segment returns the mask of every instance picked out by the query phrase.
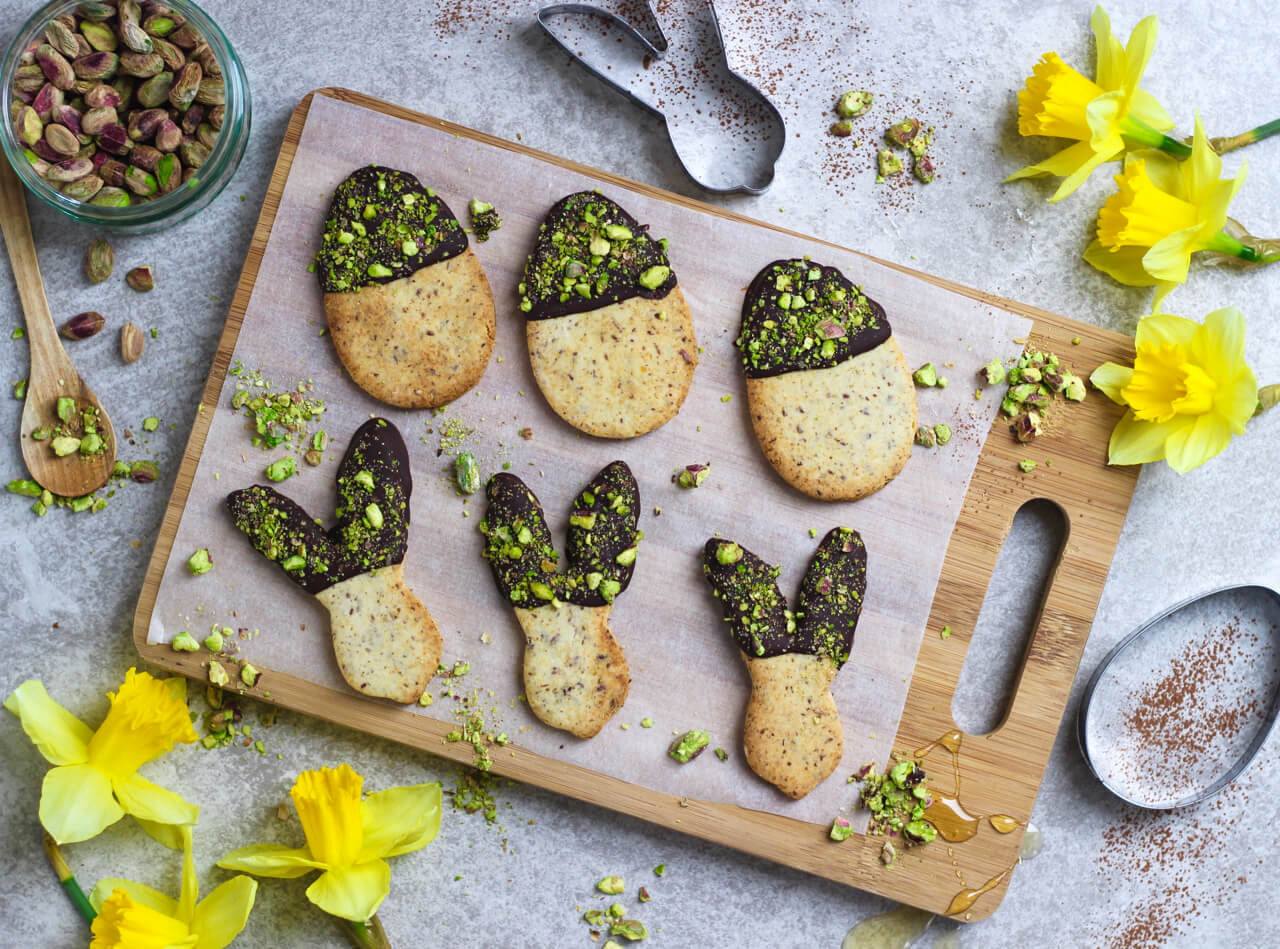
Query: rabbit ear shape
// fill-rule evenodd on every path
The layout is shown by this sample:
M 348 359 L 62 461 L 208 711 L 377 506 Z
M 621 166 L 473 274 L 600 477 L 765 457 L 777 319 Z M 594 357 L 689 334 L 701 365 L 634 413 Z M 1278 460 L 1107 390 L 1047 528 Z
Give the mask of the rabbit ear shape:
M 254 548 L 280 566 L 289 578 L 313 595 L 349 577 L 353 572 L 341 549 L 334 545 L 327 534 L 307 512 L 292 500 L 267 486 L 255 485 L 228 494 L 226 503 L 236 526 L 247 535 Z
M 829 658 L 839 667 L 848 659 L 861 609 L 866 586 L 866 549 L 858 532 L 850 528 L 838 527 L 828 532 L 818 547 L 802 581 L 797 606 L 798 621 L 793 651 Z
M 637 482 L 625 462 L 616 461 L 603 468 L 575 500 L 567 535 L 568 589 L 566 599 L 579 605 L 596 606 L 608 604 L 629 585 L 635 566 L 639 536 L 637 528 L 640 502 Z
M 337 479 L 339 505 L 336 511 L 337 523 L 330 533 L 331 540 L 361 572 L 402 562 L 407 547 L 412 479 L 407 449 L 397 428 L 385 419 L 373 417 L 354 433 L 338 470 Z
M 720 601 L 724 620 L 729 624 L 736 643 L 746 656 L 752 658 L 772 657 L 794 651 L 794 618 L 776 583 L 780 568 L 769 565 L 752 552 L 732 541 L 713 537 L 704 547 L 703 570 L 716 598 Z
M 540 503 L 520 478 L 508 473 L 498 473 L 491 478 L 486 487 L 488 508 L 479 528 L 486 538 L 484 556 L 489 563 L 498 588 L 514 607 L 532 608 L 559 598 L 563 578 L 556 572 L 557 555 Z

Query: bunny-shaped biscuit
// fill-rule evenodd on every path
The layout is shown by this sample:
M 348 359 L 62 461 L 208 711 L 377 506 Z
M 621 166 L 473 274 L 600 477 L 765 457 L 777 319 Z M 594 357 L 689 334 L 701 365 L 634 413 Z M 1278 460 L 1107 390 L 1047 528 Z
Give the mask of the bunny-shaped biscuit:
M 641 533 L 637 530 L 639 495 L 635 480 L 625 462 L 616 461 L 601 470 L 576 499 L 567 536 L 567 571 L 557 572 L 557 555 L 538 500 L 518 477 L 501 472 L 487 484 L 488 509 L 480 527 L 486 539 L 484 554 L 500 590 L 512 605 L 525 637 L 523 676 L 528 706 L 542 722 L 585 739 L 594 736 L 625 702 L 631 681 L 624 653 L 607 624 L 614 600 L 630 583 Z
M 376 417 L 358 428 L 337 471 L 339 502 L 336 525 L 326 532 L 304 509 L 269 486 L 257 485 L 230 493 L 226 501 L 237 527 L 247 535 L 254 547 L 281 567 L 290 579 L 315 596 L 329 610 L 335 655 L 344 679 L 358 692 L 407 704 L 420 698 L 439 663 L 442 647 L 440 633 L 428 610 L 402 581 L 410 515 L 411 472 L 405 444 L 394 424 Z
M 703 569 L 746 662 L 752 686 L 744 727 L 744 746 L 748 764 L 757 774 L 792 798 L 801 798 L 829 776 L 843 757 L 843 727 L 829 686 L 850 652 L 866 586 L 866 551 L 858 532 L 843 527 L 832 529 L 821 542 L 802 581 L 796 611 L 791 611 L 775 582 L 780 571 L 731 540 L 709 539 L 704 548 Z

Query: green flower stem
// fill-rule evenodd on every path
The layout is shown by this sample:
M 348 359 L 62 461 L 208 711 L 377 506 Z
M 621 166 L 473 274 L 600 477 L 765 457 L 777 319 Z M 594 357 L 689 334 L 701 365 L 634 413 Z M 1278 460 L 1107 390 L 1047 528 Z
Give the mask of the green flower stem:
M 343 920 L 345 930 L 355 949 L 391 949 L 391 945 L 379 919 L 376 914 L 365 922 L 355 922 L 347 920 Z
M 47 857 L 59 880 L 72 902 L 88 923 L 92 923 L 97 914 L 88 900 L 61 853 L 59 846 L 46 831 L 43 835 L 43 844 Z
M 1179 159 L 1185 159 L 1191 155 L 1191 147 L 1157 130 L 1130 116 L 1123 120 L 1122 135 L 1127 141 L 1143 146 L 1160 149 Z
M 1210 146 L 1220 155 L 1263 140 L 1280 132 L 1280 119 L 1277 119 L 1237 135 L 1210 139 Z
M 1249 242 L 1243 241 L 1225 232 L 1221 231 L 1213 237 L 1205 249 L 1212 252 L 1238 258 L 1247 263 L 1263 265 L 1280 260 L 1280 248 L 1275 241 L 1261 240 L 1250 237 Z
M 1260 388 L 1258 392 L 1258 404 L 1254 414 L 1255 417 L 1269 410 L 1280 403 L 1280 384 L 1270 384 Z

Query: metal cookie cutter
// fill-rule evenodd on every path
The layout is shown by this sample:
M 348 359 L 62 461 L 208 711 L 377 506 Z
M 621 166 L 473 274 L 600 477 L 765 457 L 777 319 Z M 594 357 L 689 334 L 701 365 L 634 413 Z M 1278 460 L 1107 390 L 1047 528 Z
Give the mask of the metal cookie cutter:
M 662 117 L 678 160 L 688 175 L 705 190 L 718 193 L 744 191 L 757 195 L 769 187 L 785 142 L 783 117 L 762 92 L 729 67 L 719 21 L 710 0 L 687 2 L 692 14 L 678 23 L 681 33 L 670 45 L 650 3 L 631 2 L 643 31 L 621 16 L 583 2 L 557 4 L 540 9 L 536 18 L 547 35 L 591 72 L 635 102 Z
M 1269 586 L 1246 584 L 1216 589 L 1177 603 L 1124 637 L 1102 660 L 1086 687 L 1077 721 L 1077 738 L 1087 765 L 1106 788 L 1128 803 L 1148 809 L 1173 809 L 1197 803 L 1221 791 L 1246 769 L 1266 742 L 1280 712 L 1280 595 Z

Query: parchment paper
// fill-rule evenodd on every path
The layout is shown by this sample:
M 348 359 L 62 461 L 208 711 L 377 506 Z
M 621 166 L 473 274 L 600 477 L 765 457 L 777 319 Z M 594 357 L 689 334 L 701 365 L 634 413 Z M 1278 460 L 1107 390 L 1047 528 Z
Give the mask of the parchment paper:
M 993 357 L 1013 357 L 1031 321 L 956 295 L 849 253 L 655 200 L 546 163 L 317 95 L 312 104 L 233 356 L 286 390 L 307 379 L 328 407 L 319 426 L 332 437 L 326 460 L 277 486 L 317 517 L 332 522 L 334 473 L 351 432 L 372 414 L 384 415 L 401 427 L 415 472 L 406 578 L 442 628 L 446 666 L 461 658 L 472 665 L 455 690 L 489 689 L 488 714 L 520 746 L 660 791 L 825 822 L 853 799 L 845 778 L 864 763 L 888 758 L 949 539 L 1000 396 L 993 391 L 975 400 L 975 371 Z M 952 385 L 919 392 L 921 423 L 949 422 L 956 434 L 948 446 L 916 450 L 904 472 L 882 491 L 857 503 L 823 503 L 806 498 L 778 479 L 753 438 L 735 348 L 743 290 L 760 267 L 777 258 L 805 255 L 838 267 L 883 306 L 912 367 L 932 360 Z M 412 172 L 444 198 L 463 223 L 472 196 L 494 203 L 505 223 L 487 243 L 472 242 L 492 286 L 500 318 L 495 356 L 479 385 L 440 414 L 396 410 L 375 402 L 346 377 L 327 337 L 318 280 L 308 268 L 335 185 L 357 167 L 372 161 Z M 671 256 L 705 350 L 682 412 L 658 431 L 631 441 L 600 440 L 579 434 L 551 413 L 532 379 L 514 287 L 540 219 L 553 202 L 571 191 L 600 186 L 671 246 Z M 633 583 L 615 604 L 610 625 L 625 649 L 634 682 L 625 706 L 596 738 L 584 742 L 539 723 L 519 700 L 522 635 L 481 557 L 482 492 L 465 502 L 452 487 L 450 453 L 439 454 L 439 431 L 448 419 L 475 429 L 465 446 L 478 456 L 484 478 L 508 464 L 542 500 L 556 542 L 562 546 L 571 500 L 596 471 L 616 458 L 627 460 L 640 483 L 643 534 Z M 702 544 L 714 533 L 733 538 L 781 568 L 780 588 L 792 598 L 818 540 L 836 524 L 858 528 L 868 549 L 868 587 L 851 657 L 833 684 L 846 738 L 842 766 L 801 802 L 787 799 L 747 769 L 740 742 L 750 680 L 699 570 Z M 228 377 L 214 417 L 153 613 L 149 641 L 166 642 L 182 629 L 202 638 L 214 623 L 244 631 L 239 653 L 267 672 L 283 671 L 329 688 L 347 690 L 333 659 L 326 612 L 255 551 L 232 525 L 223 503 L 228 492 L 264 480 L 263 468 L 286 451 L 254 448 L 243 418 L 230 408 L 235 378 Z M 704 728 L 730 756 L 723 764 L 709 752 L 682 767 L 664 753 L 674 734 Z M 675 467 L 710 461 L 711 477 L 700 489 L 684 492 L 670 482 Z M 200 546 L 212 550 L 214 570 L 190 577 L 184 562 Z M 452 721 L 453 702 L 442 700 L 404 711 Z

